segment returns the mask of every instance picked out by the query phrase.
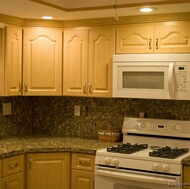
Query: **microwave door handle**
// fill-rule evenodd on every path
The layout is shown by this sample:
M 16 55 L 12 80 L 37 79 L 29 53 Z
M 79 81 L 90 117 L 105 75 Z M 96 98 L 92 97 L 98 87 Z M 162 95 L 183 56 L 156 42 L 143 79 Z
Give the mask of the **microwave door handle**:
M 168 78 L 168 85 L 169 95 L 171 99 L 174 99 L 174 81 L 175 83 L 174 78 L 174 63 L 170 63 L 169 65 Z

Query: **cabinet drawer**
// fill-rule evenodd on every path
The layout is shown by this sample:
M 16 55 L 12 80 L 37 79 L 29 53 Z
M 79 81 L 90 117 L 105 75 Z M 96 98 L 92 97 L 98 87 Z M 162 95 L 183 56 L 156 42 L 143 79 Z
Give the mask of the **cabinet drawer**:
M 95 155 L 85 154 L 77 153 L 73 153 L 72 156 L 72 168 L 75 169 L 83 170 L 94 171 L 95 159 Z
M 3 176 L 6 176 L 16 173 L 23 171 L 24 167 L 24 157 L 23 155 L 19 155 L 17 156 L 16 156 L 8 158 L 3 159 Z
M 9 176 L 3 177 L 3 189 L 24 189 L 24 177 L 23 172 L 19 172 L 21 173 L 14 174 Z

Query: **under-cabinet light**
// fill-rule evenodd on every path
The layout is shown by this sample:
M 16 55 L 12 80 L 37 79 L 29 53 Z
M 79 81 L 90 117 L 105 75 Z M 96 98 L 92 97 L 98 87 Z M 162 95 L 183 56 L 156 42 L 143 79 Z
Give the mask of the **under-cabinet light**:
M 153 8 L 145 7 L 144 8 L 140 8 L 140 11 L 143 12 L 148 13 L 154 11 L 154 9 Z
M 45 19 L 49 19 L 47 20 L 53 19 L 53 16 L 43 16 L 40 18 Z

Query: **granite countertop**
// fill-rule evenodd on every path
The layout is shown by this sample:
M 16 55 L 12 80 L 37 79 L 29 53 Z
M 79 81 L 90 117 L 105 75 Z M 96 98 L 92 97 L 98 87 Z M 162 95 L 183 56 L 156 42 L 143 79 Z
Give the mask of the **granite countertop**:
M 28 136 L 30 137 L 17 137 L 2 139 L 0 141 L 0 158 L 3 158 L 21 154 L 26 153 L 32 153 L 53 152 L 77 152 L 82 153 L 95 154 L 96 150 L 117 144 L 119 143 L 117 142 L 111 142 L 103 141 L 88 139 L 79 138 L 67 137 L 34 137 Z
M 187 157 L 182 160 L 182 165 L 189 166 L 190 166 L 190 156 Z

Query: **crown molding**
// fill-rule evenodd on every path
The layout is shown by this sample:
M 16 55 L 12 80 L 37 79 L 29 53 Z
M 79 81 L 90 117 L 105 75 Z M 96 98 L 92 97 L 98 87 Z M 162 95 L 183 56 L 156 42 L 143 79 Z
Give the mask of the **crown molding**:
M 127 24 L 148 23 L 164 22 L 171 21 L 190 21 L 190 12 L 185 12 L 187 13 L 181 13 L 163 14 L 159 14 L 135 16 L 131 16 L 119 17 L 119 20 L 115 21 L 114 18 L 115 17 L 91 19 L 71 20 L 66 20 L 62 21 L 56 20 L 51 20 L 31 19 L 24 19 L 10 16 L 6 15 L 0 14 L 0 22 L 4 23 L 9 24 L 17 25 L 25 27 L 49 27 L 60 28 L 81 27 L 99 26 L 120 25 Z
M 6 23 L 7 24 L 11 24 L 15 25 L 22 26 L 23 24 L 24 19 L 20 18 L 7 15 L 1 14 L 0 15 L 0 22 Z

